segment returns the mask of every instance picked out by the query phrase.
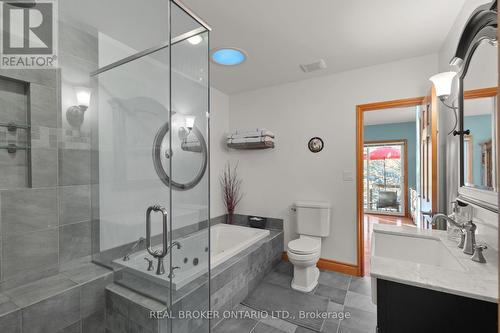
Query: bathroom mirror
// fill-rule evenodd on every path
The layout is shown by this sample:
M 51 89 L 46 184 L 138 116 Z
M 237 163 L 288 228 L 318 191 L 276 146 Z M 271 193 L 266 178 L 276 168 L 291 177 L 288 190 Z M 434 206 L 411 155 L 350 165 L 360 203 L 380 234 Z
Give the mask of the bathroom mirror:
M 153 162 L 155 170 L 160 179 L 165 185 L 177 190 L 187 190 L 196 186 L 202 179 L 206 169 L 208 156 L 206 142 L 200 130 L 192 123 L 189 128 L 185 126 L 181 115 L 176 114 L 172 116 L 173 130 L 171 134 L 169 123 L 165 123 L 158 131 L 155 137 L 153 145 Z M 172 157 L 182 162 L 170 163 Z M 172 140 L 171 150 L 170 148 L 170 140 Z M 169 171 L 172 166 L 172 172 Z M 172 180 L 170 175 L 173 175 Z
M 460 145 L 460 187 L 459 192 L 461 196 L 475 203 L 496 211 L 498 206 L 497 201 L 498 196 L 497 174 L 496 140 L 497 94 L 498 76 L 496 28 L 487 27 L 477 31 L 475 35 L 466 40 L 467 48 L 463 62 L 460 61 L 460 87 L 458 104 Z M 463 36 L 458 51 L 463 47 L 464 35 Z

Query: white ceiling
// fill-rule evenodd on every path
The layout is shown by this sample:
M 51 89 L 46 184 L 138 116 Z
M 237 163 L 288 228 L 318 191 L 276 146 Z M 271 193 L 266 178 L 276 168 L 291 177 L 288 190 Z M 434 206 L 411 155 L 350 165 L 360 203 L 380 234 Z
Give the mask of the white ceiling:
M 308 78 L 437 52 L 445 39 L 465 0 L 370 0 L 316 0 L 312 1 L 294 0 L 249 1 L 245 0 L 181 0 L 212 26 L 211 43 L 212 48 L 227 46 L 242 48 L 248 52 L 248 60 L 240 66 L 230 67 L 212 66 L 211 84 L 226 93 L 235 93 Z M 322 58 L 329 67 L 323 71 L 305 74 L 300 70 L 299 64 L 312 62 Z
M 364 125 L 375 125 L 395 123 L 414 122 L 416 119 L 416 107 L 408 107 L 406 108 L 395 108 L 379 110 L 372 111 L 364 113 Z

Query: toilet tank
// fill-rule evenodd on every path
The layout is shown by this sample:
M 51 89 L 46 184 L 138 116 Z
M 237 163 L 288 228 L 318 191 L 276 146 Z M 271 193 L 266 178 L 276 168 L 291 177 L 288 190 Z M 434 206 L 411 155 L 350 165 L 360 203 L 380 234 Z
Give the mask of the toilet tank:
M 299 201 L 294 204 L 297 221 L 297 233 L 300 235 L 306 235 L 320 237 L 325 237 L 329 236 L 330 226 L 330 217 L 331 205 L 325 202 Z

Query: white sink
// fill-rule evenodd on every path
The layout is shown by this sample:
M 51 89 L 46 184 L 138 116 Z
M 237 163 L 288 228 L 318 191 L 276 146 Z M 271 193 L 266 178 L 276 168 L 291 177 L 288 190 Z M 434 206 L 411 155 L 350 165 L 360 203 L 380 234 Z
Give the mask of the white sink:
M 372 238 L 372 256 L 377 257 L 382 257 L 421 264 L 430 265 L 442 268 L 463 271 L 466 270 L 439 239 L 415 236 L 411 235 L 402 235 L 383 232 L 378 231 L 374 231 Z

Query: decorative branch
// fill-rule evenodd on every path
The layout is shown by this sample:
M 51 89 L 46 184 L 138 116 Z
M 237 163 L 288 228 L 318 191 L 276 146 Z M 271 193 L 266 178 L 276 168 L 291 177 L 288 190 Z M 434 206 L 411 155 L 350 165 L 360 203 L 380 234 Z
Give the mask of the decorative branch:
M 237 205 L 242 198 L 241 189 L 242 180 L 238 178 L 237 167 L 238 169 L 238 163 L 233 167 L 230 166 L 232 165 L 228 162 L 225 167 L 223 172 L 220 177 L 219 176 L 223 192 L 223 197 L 224 203 L 229 214 L 233 213 Z

